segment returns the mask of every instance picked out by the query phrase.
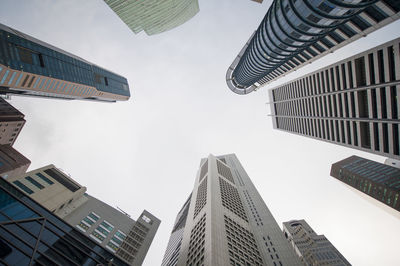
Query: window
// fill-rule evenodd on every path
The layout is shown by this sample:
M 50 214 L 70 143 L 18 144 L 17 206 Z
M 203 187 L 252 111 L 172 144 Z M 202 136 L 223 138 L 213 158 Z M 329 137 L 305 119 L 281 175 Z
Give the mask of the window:
M 102 223 L 101 221 L 101 226 L 102 226 L 107 230 L 110 232 L 113 230 L 114 226 L 105 221 L 103 221 Z
M 42 174 L 40 173 L 36 173 L 37 176 L 50 185 L 54 184 L 54 182 L 53 182 Z
M 98 221 L 100 217 L 96 214 L 92 212 L 87 216 L 93 219 L 94 221 Z
M 53 169 L 45 169 L 44 172 L 71 191 L 74 192 L 75 192 L 80 189 L 80 187 L 74 183 L 58 171 L 59 170 Z
M 152 223 L 152 220 L 146 216 L 144 214 L 141 218 L 147 223 Z
M 28 176 L 24 178 L 35 186 L 40 189 L 42 189 L 45 187 L 31 177 L 29 176 Z
M 34 192 L 19 181 L 14 181 L 13 183 L 21 189 L 27 193 L 30 194 L 34 193 Z
M 85 221 L 87 224 L 92 225 L 95 223 L 95 222 L 87 217 L 86 217 L 81 221 Z
M 62 204 L 59 208 L 60 211 L 62 208 L 63 208 L 65 204 Z

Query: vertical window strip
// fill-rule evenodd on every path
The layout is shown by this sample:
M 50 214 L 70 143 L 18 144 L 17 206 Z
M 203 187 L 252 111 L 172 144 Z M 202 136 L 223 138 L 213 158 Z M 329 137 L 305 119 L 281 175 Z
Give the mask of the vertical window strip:
M 15 76 L 16 76 L 17 72 L 13 72 L 13 73 L 8 83 L 8 85 L 12 84 L 13 81 Z
M 0 83 L 1 84 L 3 84 L 7 77 L 10 71 L 8 70 L 7 70 L 4 75 Z
M 34 84 L 33 88 L 36 89 L 38 83 L 40 82 L 41 78 L 42 77 L 38 77 L 35 83 Z
M 15 84 L 15 86 L 18 86 L 22 78 L 23 74 L 22 72 L 21 72 Z

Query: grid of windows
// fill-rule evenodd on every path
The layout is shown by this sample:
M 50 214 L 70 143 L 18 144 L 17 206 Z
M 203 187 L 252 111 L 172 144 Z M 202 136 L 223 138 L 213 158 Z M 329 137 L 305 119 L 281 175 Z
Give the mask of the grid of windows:
M 149 230 L 147 227 L 138 222 L 135 223 L 135 224 L 129 232 L 127 236 L 121 232 L 120 232 L 114 236 L 122 236 L 121 240 L 123 240 L 122 243 L 116 253 L 118 255 L 122 257 L 122 258 L 130 263 L 134 261 L 135 257 L 145 238 Z
M 232 183 L 235 184 L 231 171 L 229 167 L 222 163 L 218 160 L 217 161 L 216 160 L 217 164 L 218 173 L 222 176 L 228 180 Z
M 360 191 L 365 193 L 387 205 L 395 209 L 400 210 L 400 203 L 399 199 L 400 191 L 400 170 L 396 168 L 376 162 L 355 156 L 352 156 L 348 158 L 332 165 L 331 174 L 334 177 L 344 182 Z
M 365 31 L 370 32 L 398 18 L 399 6 L 390 0 L 372 1 L 357 3 L 361 1 L 352 1 L 347 6 L 337 3 L 322 1 L 304 1 L 274 0 L 261 24 L 228 70 L 227 77 L 228 86 L 235 92 L 242 94 L 249 93 L 262 84 L 268 83 L 304 65 L 365 35 Z
M 207 200 L 207 177 L 205 177 L 205 178 L 202 182 L 198 187 L 196 202 L 194 213 L 194 218 L 196 217 L 206 204 Z
M 224 178 L 219 177 L 220 189 L 221 197 L 222 201 L 222 205 L 229 210 L 247 222 L 248 222 L 247 216 L 243 207 L 243 205 L 238 191 L 237 188 L 232 185 L 223 179 Z
M 230 265 L 264 265 L 260 254 L 258 248 L 256 241 L 253 234 L 248 230 L 237 223 L 232 219 L 224 214 L 225 230 L 227 239 L 228 247 L 228 251 L 230 258 Z
M 202 178 L 205 176 L 208 171 L 208 160 L 206 160 L 202 166 L 201 168 L 200 175 L 200 179 L 199 179 L 201 183 Z
M 248 191 L 246 190 L 244 190 L 244 195 L 250 210 L 253 216 L 255 223 L 256 221 L 257 226 L 262 226 L 264 225 L 262 220 L 260 216 L 250 195 Z
M 80 189 L 80 186 L 77 185 L 70 180 L 61 173 L 56 169 L 55 168 L 52 168 L 44 170 L 45 173 L 50 176 L 59 183 L 66 187 L 68 189 L 72 192 L 75 192 Z
M 271 90 L 270 96 L 272 100 L 271 108 L 276 128 L 302 135 L 320 139 L 342 145 L 349 146 L 362 150 L 384 155 L 395 158 L 400 158 L 400 145 L 399 122 L 400 102 L 398 98 L 400 91 L 400 77 L 399 73 L 400 65 L 400 38 L 392 41 L 307 75 Z
M 186 265 L 191 266 L 197 266 L 204 265 L 204 253 L 205 241 L 206 219 L 206 214 L 204 214 L 201 218 L 191 230 L 189 246 L 187 259 L 186 264 Z

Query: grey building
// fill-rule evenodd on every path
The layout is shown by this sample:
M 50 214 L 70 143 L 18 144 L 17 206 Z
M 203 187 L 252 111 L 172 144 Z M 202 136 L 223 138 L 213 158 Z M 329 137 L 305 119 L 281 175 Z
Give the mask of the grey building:
M 400 136 L 399 132 L 400 92 L 400 38 L 394 40 L 343 60 L 277 87 L 269 90 L 271 112 L 273 127 L 280 130 L 329 142 L 388 157 L 394 159 L 400 159 Z
M 13 145 L 22 129 L 25 123 L 24 114 L 22 113 L 10 104 L 4 99 L 0 97 L 0 144 Z
M 24 174 L 27 170 L 31 162 L 30 160 L 20 153 L 15 149 L 9 145 L 0 145 L 0 176 L 4 178 L 4 179 L 11 178 Z
M 400 212 L 400 202 L 399 198 L 400 192 L 400 169 L 384 164 L 380 163 L 356 156 L 351 156 L 332 165 L 330 175 L 343 182 L 351 186 L 361 192 L 366 194 L 388 206 Z
M 184 232 L 190 204 L 192 194 L 190 194 L 189 197 L 179 212 L 176 218 L 174 225 L 168 244 L 161 266 L 167 266 L 176 265 L 179 258 Z
M 80 231 L 85 235 L 126 263 L 130 265 L 141 265 L 144 259 L 159 226 L 160 220 L 150 213 L 145 210 L 143 212 L 136 221 L 127 214 L 110 206 L 102 201 L 91 196 L 86 193 L 86 188 L 75 181 L 67 174 L 53 165 L 49 165 L 8 179 L 12 184 L 24 193 L 50 211 Z
M 237 265 L 301 265 L 300 261 L 284 237 L 277 223 L 235 155 L 231 154 L 216 157 L 211 155 L 201 161 L 191 196 L 178 215 L 175 226 L 184 230 L 177 236 L 173 230 L 162 265 L 210 265 L 214 266 Z M 180 245 L 177 257 L 169 261 L 165 258 L 172 258 L 170 250 L 177 250 Z M 175 244 L 180 242 L 180 234 L 184 234 L 180 244 Z M 180 221 L 185 220 L 184 225 Z
M 305 265 L 344 265 L 351 265 L 345 258 L 324 235 L 318 235 L 308 224 L 305 220 L 294 220 L 283 223 L 283 233 L 297 254 Z
M 368 0 L 363 1 L 357 0 L 340 1 L 334 0 L 318 0 L 314 1 L 302 0 L 274 0 L 260 25 L 244 46 L 227 71 L 226 80 L 228 87 L 234 92 L 240 94 L 247 94 L 270 82 L 299 68 L 347 44 L 368 34 L 400 17 L 400 2 L 396 0 L 382 0 L 378 1 Z
M 393 167 L 400 168 L 400 161 L 398 160 L 387 158 L 384 163 L 387 165 L 389 165 Z

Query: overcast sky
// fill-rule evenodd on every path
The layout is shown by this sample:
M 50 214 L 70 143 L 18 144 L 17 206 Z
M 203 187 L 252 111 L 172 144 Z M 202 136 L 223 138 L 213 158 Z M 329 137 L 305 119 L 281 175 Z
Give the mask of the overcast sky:
M 128 79 L 132 96 L 129 101 L 111 104 L 82 101 L 68 101 L 19 97 L 12 97 L 11 103 L 25 114 L 27 122 L 14 146 L 32 161 L 30 170 L 52 163 L 65 171 L 88 189 L 88 193 L 129 213 L 135 220 L 145 208 L 163 221 L 146 257 L 144 265 L 160 265 L 166 248 L 176 215 L 192 190 L 200 159 L 211 153 L 217 155 L 232 153 L 236 154 L 279 224 L 292 219 L 305 219 L 317 233 L 324 234 L 353 265 L 399 265 L 400 216 L 392 209 L 370 199 L 329 176 L 331 164 L 352 155 L 357 155 L 383 162 L 385 158 L 312 139 L 274 130 L 269 113 L 267 87 L 246 96 L 235 95 L 227 87 L 225 81 L 226 70 L 265 15 L 271 2 L 266 0 L 261 5 L 249 0 L 201 0 L 199 13 L 187 23 L 168 32 L 152 36 L 142 33 L 135 35 L 102 0 L 0 0 L 0 22 L 56 46 L 124 76 Z M 329 55 L 274 83 L 270 87 L 400 36 L 398 21 Z

